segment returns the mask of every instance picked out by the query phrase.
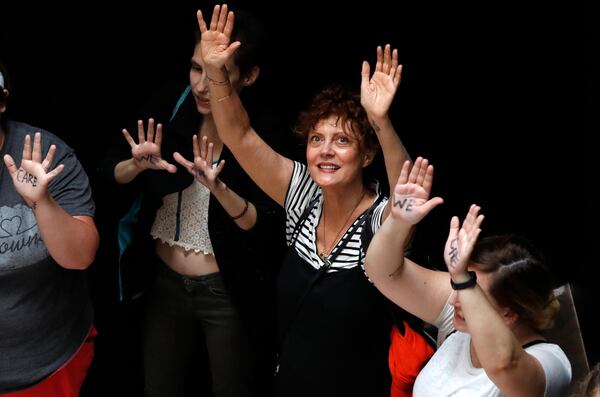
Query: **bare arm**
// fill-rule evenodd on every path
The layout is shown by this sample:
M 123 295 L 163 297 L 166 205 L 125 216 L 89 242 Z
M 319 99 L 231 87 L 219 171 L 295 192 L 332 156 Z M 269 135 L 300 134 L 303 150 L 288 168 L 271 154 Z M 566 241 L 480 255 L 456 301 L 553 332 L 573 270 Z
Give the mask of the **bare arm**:
M 499 308 L 503 313 L 504 319 L 490 302 L 481 288 L 477 284 L 472 288 L 463 289 L 456 292 L 464 318 L 467 324 L 474 348 L 481 365 L 495 385 L 507 396 L 543 396 L 545 388 L 545 375 L 540 363 L 523 349 L 511 329 L 506 323 L 516 320 L 515 314 L 504 308 Z M 467 265 L 471 253 L 480 231 L 480 225 L 483 219 L 483 215 L 478 215 L 480 207 L 472 205 L 461 227 L 457 217 L 453 217 L 445 250 L 445 261 L 452 279 L 458 283 L 468 280 Z
M 99 243 L 99 236 L 93 220 L 90 216 L 74 217 L 67 213 L 50 195 L 48 191 L 48 184 L 63 171 L 64 165 L 59 165 L 54 170 L 49 171 L 56 148 L 53 144 L 42 162 L 41 135 L 38 131 L 35 136 L 32 148 L 30 135 L 27 135 L 25 139 L 21 164 L 17 167 L 12 157 L 8 154 L 4 156 L 4 161 L 13 181 L 16 190 L 33 210 L 42 238 L 52 258 L 63 267 L 71 269 L 85 269 L 93 262 Z
M 42 238 L 52 258 L 62 267 L 70 269 L 86 269 L 93 261 L 99 245 L 99 236 L 93 218 L 89 216 L 72 216 L 66 212 L 48 194 L 48 198 L 37 202 L 34 212 Z
M 201 33 L 201 49 L 209 85 L 211 111 L 220 137 L 225 144 L 232 152 L 242 167 L 262 190 L 279 204 L 283 206 L 285 198 L 293 170 L 293 162 L 274 151 L 251 127 L 248 115 L 237 93 L 230 85 L 228 72 L 225 67 L 227 60 L 231 58 L 241 43 L 237 42 L 229 43 L 234 23 L 234 12 L 228 12 L 226 5 L 220 6 L 216 5 L 208 28 L 199 10 L 197 15 Z
M 388 114 L 389 109 L 393 101 L 401 80 L 402 65 L 398 65 L 398 54 L 397 49 L 392 50 L 388 43 L 383 51 L 379 45 L 377 49 L 377 60 L 375 70 L 370 78 L 370 67 L 367 61 L 363 62 L 361 77 L 361 102 L 367 113 L 370 122 L 378 138 L 382 150 L 391 194 L 398 179 L 402 165 L 407 160 L 411 159 L 393 126 Z M 383 214 L 383 220 L 390 214 L 391 204 L 388 204 Z
M 431 323 L 438 317 L 451 292 L 448 274 L 427 269 L 420 266 L 404 257 L 404 248 L 413 226 L 417 223 L 443 200 L 438 197 L 429 199 L 433 170 L 426 160 L 418 157 L 409 174 L 410 164 L 407 160 L 402 167 L 399 179 L 391 199 L 393 205 L 391 214 L 373 238 L 367 252 L 365 270 L 378 289 L 387 297 L 399 306 L 425 321 Z
M 545 374 L 543 368 L 536 358 L 526 352 L 521 346 L 513 333 L 498 312 L 494 309 L 481 289 L 477 287 L 458 291 L 458 298 L 471 335 L 473 345 L 481 365 L 495 385 L 508 397 L 519 396 L 543 396 L 545 388 Z

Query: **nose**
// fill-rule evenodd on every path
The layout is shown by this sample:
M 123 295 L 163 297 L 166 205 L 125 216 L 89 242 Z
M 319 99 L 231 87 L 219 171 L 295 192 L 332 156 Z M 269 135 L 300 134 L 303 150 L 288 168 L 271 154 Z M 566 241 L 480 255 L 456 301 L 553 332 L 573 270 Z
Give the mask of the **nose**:
M 456 291 L 453 291 L 450 296 L 449 301 L 451 305 L 455 307 L 455 308 L 460 306 L 460 303 L 458 299 L 458 295 Z
M 320 148 L 320 155 L 324 157 L 330 157 L 334 155 L 333 150 L 333 145 L 331 141 L 329 140 L 324 140 L 323 143 Z
M 208 81 L 207 77 L 206 72 L 203 71 L 197 78 L 193 85 L 196 92 L 204 94 L 208 92 Z

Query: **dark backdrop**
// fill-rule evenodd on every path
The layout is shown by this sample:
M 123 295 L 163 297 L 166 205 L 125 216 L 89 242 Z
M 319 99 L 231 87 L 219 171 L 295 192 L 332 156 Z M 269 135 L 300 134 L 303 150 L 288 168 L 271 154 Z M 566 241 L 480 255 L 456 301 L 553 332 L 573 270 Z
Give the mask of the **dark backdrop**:
M 352 5 L 308 0 L 272 3 L 238 1 L 234 3 L 259 14 L 270 34 L 269 58 L 262 68 L 260 95 L 263 101 L 277 105 L 288 126 L 313 94 L 326 83 L 337 82 L 359 85 L 362 59 L 374 62 L 374 46 L 390 42 L 399 49 L 404 78 L 392 112 L 397 129 L 412 156 L 427 156 L 437 168 L 433 192 L 446 200 L 420 227 L 416 238 L 417 254 L 430 264 L 439 266 L 450 215 L 463 215 L 471 202 L 480 203 L 486 216 L 482 233 L 518 232 L 527 236 L 544 251 L 559 280 L 572 282 L 591 361 L 598 361 L 598 343 L 592 339 L 591 303 L 598 300 L 592 289 L 591 232 L 591 201 L 589 191 L 590 144 L 584 140 L 587 116 L 591 114 L 591 88 L 587 73 L 591 68 L 580 48 L 589 49 L 589 17 L 582 30 L 581 9 L 554 2 L 459 2 L 371 1 Z M 209 2 L 135 2 L 51 2 L 0 6 L 0 57 L 12 73 L 14 85 L 10 105 L 12 116 L 55 132 L 75 148 L 92 181 L 100 216 L 96 219 L 103 234 L 103 245 L 91 272 L 98 313 L 111 323 L 115 294 L 115 254 L 111 234 L 115 221 L 106 207 L 117 203 L 119 198 L 99 187 L 94 169 L 111 141 L 117 138 L 129 115 L 167 78 L 187 75 L 197 8 L 210 9 Z

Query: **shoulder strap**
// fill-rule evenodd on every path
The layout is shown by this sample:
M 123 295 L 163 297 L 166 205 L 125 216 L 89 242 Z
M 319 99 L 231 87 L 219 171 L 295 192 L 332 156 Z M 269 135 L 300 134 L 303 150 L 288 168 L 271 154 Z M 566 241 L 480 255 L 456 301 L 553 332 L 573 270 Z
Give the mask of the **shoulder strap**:
M 525 349 L 534 345 L 542 343 L 551 343 L 545 340 L 540 339 L 536 339 L 536 340 L 531 341 L 522 345 L 522 348 Z

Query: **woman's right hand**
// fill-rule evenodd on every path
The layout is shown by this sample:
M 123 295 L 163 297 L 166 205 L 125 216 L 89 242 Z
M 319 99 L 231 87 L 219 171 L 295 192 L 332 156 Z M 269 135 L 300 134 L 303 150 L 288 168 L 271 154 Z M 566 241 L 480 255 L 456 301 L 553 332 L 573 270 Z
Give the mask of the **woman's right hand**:
M 136 166 L 141 170 L 150 169 L 165 170 L 171 173 L 175 173 L 177 169 L 175 165 L 171 164 L 162 158 L 161 152 L 162 134 L 162 123 L 157 125 L 155 135 L 154 123 L 154 119 L 150 118 L 148 121 L 148 130 L 144 132 L 144 125 L 142 120 L 138 120 L 137 124 L 138 132 L 138 143 L 136 143 L 126 129 L 122 130 L 123 135 L 131 147 L 132 157 Z
M 174 154 L 174 159 L 180 164 L 187 169 L 189 173 L 193 175 L 198 181 L 208 188 L 211 192 L 215 192 L 223 183 L 218 177 L 224 166 L 226 160 L 221 160 L 217 166 L 213 168 L 213 143 L 208 143 L 207 137 L 203 136 L 199 144 L 197 135 L 193 135 L 193 145 L 194 161 L 192 162 L 184 158 L 180 153 L 176 152 Z
M 387 44 L 383 50 L 379 45 L 377 48 L 377 61 L 373 75 L 371 76 L 369 63 L 365 60 L 362 65 L 361 94 L 361 103 L 367 113 L 377 117 L 386 117 L 401 80 L 402 65 L 398 65 L 398 52 L 396 48 L 392 50 L 390 44 Z
M 395 219 L 403 221 L 412 225 L 416 224 L 421 220 L 436 206 L 443 203 L 443 199 L 439 197 L 429 198 L 432 183 L 433 173 L 433 166 L 428 164 L 428 160 L 418 156 L 411 170 L 411 162 L 407 160 L 403 165 L 400 176 L 394 190 L 392 198 L 392 209 L 391 216 Z

